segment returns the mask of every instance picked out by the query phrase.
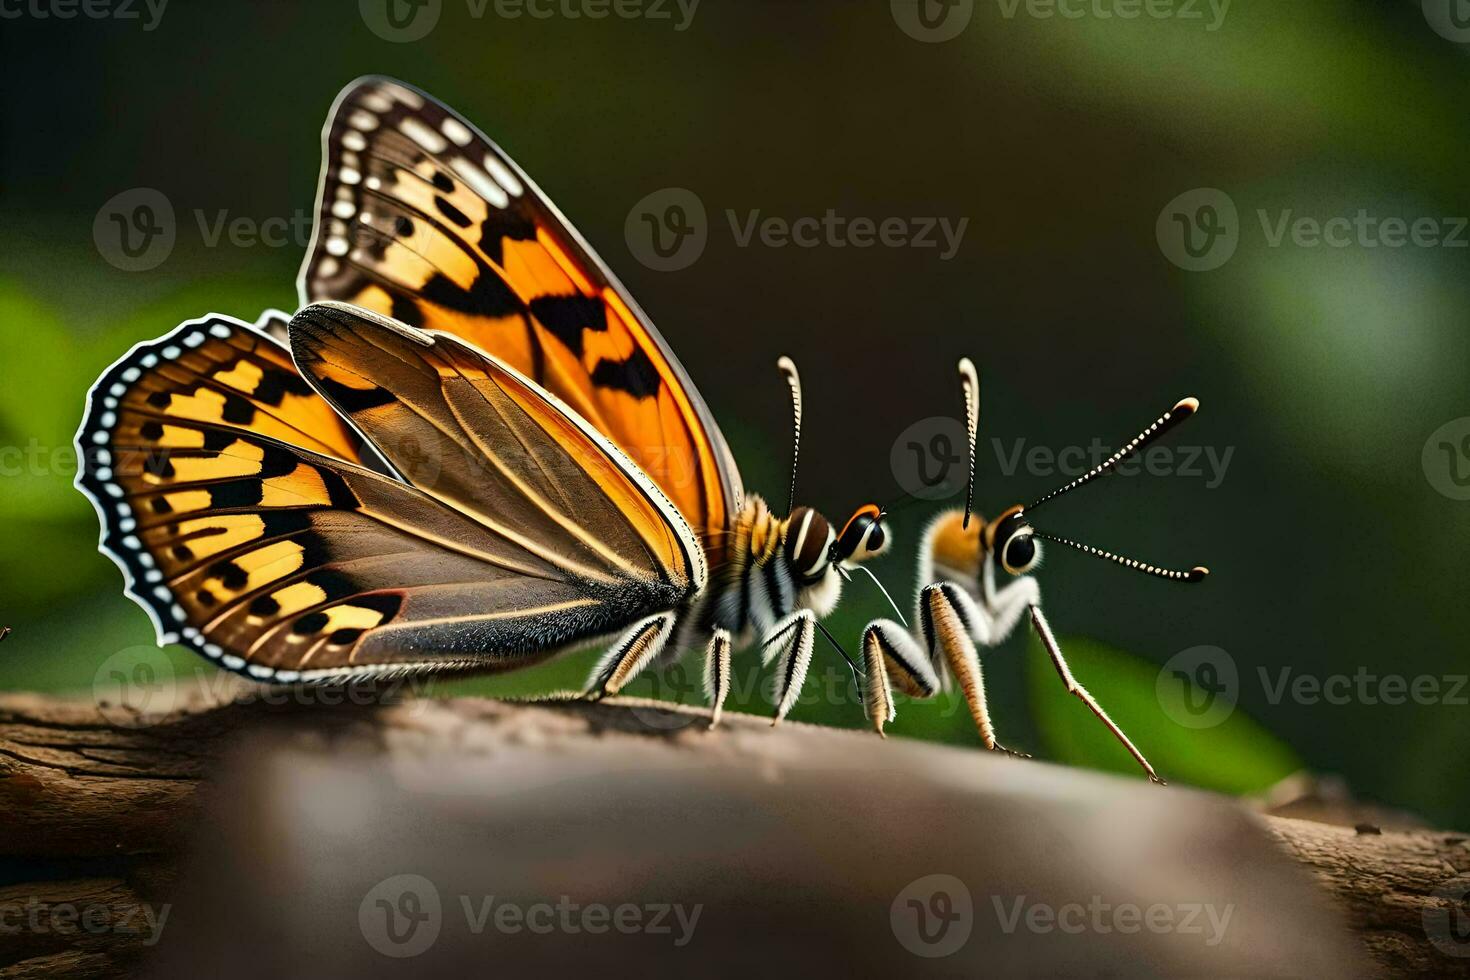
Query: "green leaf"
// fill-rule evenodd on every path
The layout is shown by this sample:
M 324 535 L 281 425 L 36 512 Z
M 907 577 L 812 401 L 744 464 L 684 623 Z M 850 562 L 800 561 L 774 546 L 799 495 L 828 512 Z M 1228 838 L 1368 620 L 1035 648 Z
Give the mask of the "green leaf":
M 1170 712 L 1179 713 L 1177 705 L 1160 704 L 1158 666 L 1094 640 L 1066 636 L 1059 641 L 1075 678 L 1086 687 L 1166 780 L 1239 795 L 1260 792 L 1302 767 L 1293 751 L 1236 706 L 1210 727 L 1191 728 L 1172 720 Z M 1033 636 L 1028 653 L 1027 683 L 1032 709 L 1050 758 L 1070 765 L 1138 775 L 1140 767 L 1081 701 L 1066 691 L 1044 649 Z

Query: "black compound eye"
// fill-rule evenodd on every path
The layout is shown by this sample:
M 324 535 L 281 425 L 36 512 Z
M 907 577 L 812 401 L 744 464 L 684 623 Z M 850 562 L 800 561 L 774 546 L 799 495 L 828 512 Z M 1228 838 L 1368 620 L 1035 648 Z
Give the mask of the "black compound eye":
M 835 561 L 860 562 L 882 553 L 888 544 L 886 530 L 883 525 L 883 513 L 877 506 L 870 504 L 860 508 L 849 520 L 838 537 L 833 552 Z
M 1002 555 L 1002 563 L 1006 570 L 1014 574 L 1021 574 L 1031 569 L 1037 560 L 1038 554 L 1036 542 L 1030 534 L 1017 534 L 1006 542 Z

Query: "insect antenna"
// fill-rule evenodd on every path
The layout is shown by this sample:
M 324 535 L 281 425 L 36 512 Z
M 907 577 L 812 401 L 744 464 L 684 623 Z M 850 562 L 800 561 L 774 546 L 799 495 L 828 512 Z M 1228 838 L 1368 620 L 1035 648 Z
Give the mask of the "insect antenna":
M 800 379 L 796 366 L 791 358 L 783 355 L 778 359 L 777 366 L 790 389 L 793 417 L 793 450 L 787 514 L 793 513 L 794 506 L 797 472 L 799 460 L 802 418 L 802 391 Z
M 976 475 L 976 444 L 978 431 L 979 395 L 979 382 L 974 363 L 967 357 L 960 360 L 958 367 L 961 379 L 964 402 L 969 468 L 964 511 L 963 528 L 967 529 L 972 513 Z
M 897 616 L 904 626 L 908 626 L 906 618 L 888 591 L 874 573 L 865 565 L 856 563 L 853 567 L 866 573 L 886 599 Z M 847 569 L 839 565 L 838 570 L 846 578 L 851 578 Z
M 813 621 L 818 629 L 843 658 L 849 667 L 860 692 L 862 689 L 862 682 L 860 673 L 854 661 L 843 647 L 820 621 L 814 619 Z
M 1023 509 L 1029 513 L 1051 500 L 1078 488 L 1111 471 L 1121 462 L 1162 437 L 1196 412 L 1199 406 L 1198 399 L 1187 397 L 1178 402 L 1173 408 L 1166 412 L 1105 461 L 1071 482 L 1045 495 Z
M 1209 569 L 1203 566 L 1196 566 L 1186 572 L 1157 566 L 1032 528 L 1035 537 L 1069 547 L 1087 554 L 1108 560 L 1132 569 L 1167 580 L 1194 583 L 1202 581 L 1209 575 Z

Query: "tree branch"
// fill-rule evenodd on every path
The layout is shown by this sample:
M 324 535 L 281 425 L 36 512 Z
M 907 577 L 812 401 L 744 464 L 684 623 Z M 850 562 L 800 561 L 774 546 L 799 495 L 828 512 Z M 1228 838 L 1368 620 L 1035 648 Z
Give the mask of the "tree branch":
M 1033 784 L 1084 800 L 1141 800 L 1151 808 L 1201 807 L 1202 794 L 1148 788 L 1118 779 L 901 740 L 881 744 L 864 733 L 827 730 L 794 723 L 772 732 L 765 719 L 729 714 L 720 732 L 705 734 L 706 716 L 693 709 L 627 698 L 594 704 L 568 700 L 522 703 L 467 700 L 389 705 L 191 704 L 164 717 L 139 716 L 87 701 L 5 694 L 0 701 L 0 853 L 10 872 L 0 894 L 0 925 L 23 923 L 5 932 L 0 977 L 123 975 L 136 967 L 155 939 L 139 909 L 176 900 L 181 862 L 212 801 L 228 794 L 230 808 L 242 807 L 228 778 L 232 749 L 252 745 L 251 767 L 259 768 L 259 753 L 313 753 L 347 769 L 349 760 L 381 758 L 500 759 L 531 752 L 542 768 L 579 765 L 585 758 L 664 752 L 709 767 L 787 773 L 794 767 L 832 775 L 824 796 L 836 799 L 850 786 L 859 802 L 866 771 L 903 772 L 902 791 L 917 799 L 961 769 L 980 772 L 975 793 L 1017 797 L 1037 807 Z M 1469 864 L 1465 836 L 1434 831 L 1366 832 L 1301 819 L 1252 814 L 1280 850 L 1311 873 L 1360 944 L 1359 962 L 1375 973 L 1470 976 L 1470 958 L 1457 955 L 1453 917 L 1437 935 L 1434 916 L 1463 914 L 1463 898 L 1444 887 Z M 70 909 L 91 910 L 106 930 L 62 922 Z M 822 820 L 831 820 L 820 797 L 811 804 Z M 1200 824 L 1194 811 L 1182 810 L 1178 819 Z M 795 779 L 781 793 L 802 795 Z

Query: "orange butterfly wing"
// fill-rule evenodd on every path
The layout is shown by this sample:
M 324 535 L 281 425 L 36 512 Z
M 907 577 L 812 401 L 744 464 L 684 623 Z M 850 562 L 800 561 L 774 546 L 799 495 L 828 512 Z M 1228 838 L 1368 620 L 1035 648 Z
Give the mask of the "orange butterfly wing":
M 640 618 L 677 607 L 704 586 L 705 570 L 694 536 L 676 509 L 609 444 L 528 380 L 452 338 L 434 337 L 354 310 L 313 307 L 291 321 L 294 355 L 321 384 L 336 363 L 367 364 L 367 375 L 339 373 L 322 388 L 353 404 L 366 432 L 411 410 L 424 413 L 420 437 L 442 434 L 441 456 L 480 437 L 500 448 L 476 459 L 473 482 L 451 469 L 416 473 L 420 487 L 389 477 L 416 459 L 402 438 L 389 440 L 380 456 L 293 365 L 293 355 L 260 329 L 218 315 L 188 322 L 162 338 L 139 344 L 106 371 L 92 389 L 78 437 L 78 485 L 95 504 L 102 524 L 101 548 L 126 572 L 127 593 L 151 615 L 161 642 L 184 641 L 225 668 L 259 679 L 286 682 L 431 670 L 511 668 L 625 628 Z
M 350 84 L 337 99 L 324 131 L 324 163 L 314 238 L 299 280 L 302 303 L 336 299 L 388 315 L 412 326 L 455 334 L 514 367 L 561 399 L 632 458 L 654 480 L 701 536 L 714 565 L 722 558 L 723 534 L 743 494 L 739 474 L 724 438 L 705 403 L 652 323 L 592 249 L 514 162 L 461 116 L 415 89 L 392 80 L 370 76 Z

